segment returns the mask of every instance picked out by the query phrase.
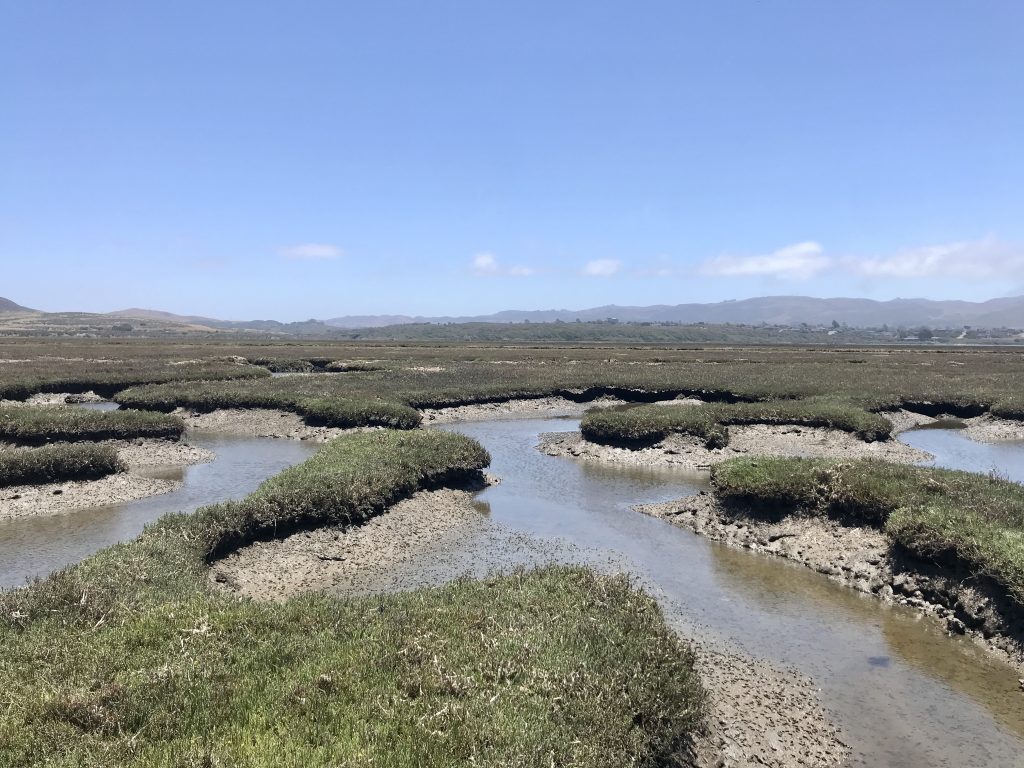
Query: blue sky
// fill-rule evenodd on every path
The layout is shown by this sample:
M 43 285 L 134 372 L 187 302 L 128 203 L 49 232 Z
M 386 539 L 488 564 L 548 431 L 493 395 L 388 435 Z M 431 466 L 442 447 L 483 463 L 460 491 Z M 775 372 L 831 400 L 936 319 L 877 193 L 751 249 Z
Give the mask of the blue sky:
M 465 314 L 500 310 L 710 301 L 768 294 L 982 299 L 1024 292 L 1024 2 L 926 0 L 666 2 L 124 2 L 32 2 L 0 4 L 0 295 L 39 309 L 101 311 L 138 306 L 230 318 L 300 319 L 364 313 Z

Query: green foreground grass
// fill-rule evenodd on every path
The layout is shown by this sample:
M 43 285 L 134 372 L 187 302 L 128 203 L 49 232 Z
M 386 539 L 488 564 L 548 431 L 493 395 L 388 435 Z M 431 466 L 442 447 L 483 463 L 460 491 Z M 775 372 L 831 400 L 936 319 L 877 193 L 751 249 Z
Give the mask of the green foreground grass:
M 153 438 L 179 439 L 184 431 L 184 423 L 176 417 L 157 413 L 138 411 L 98 411 L 79 408 L 69 408 L 48 406 L 28 407 L 14 407 L 0 408 L 0 441 L 30 445 L 37 445 L 51 442 L 94 441 L 110 439 Z
M 208 558 L 244 542 L 304 525 L 360 522 L 415 490 L 479 471 L 490 459 L 477 442 L 448 432 L 380 432 L 349 435 L 330 442 L 312 459 L 269 480 L 247 499 L 162 518 L 134 541 L 115 546 L 23 590 L 0 594 L 0 677 L 0 765 L 299 766 L 543 765 L 610 766 L 659 764 L 695 724 L 703 697 L 689 650 L 668 630 L 655 603 L 620 578 L 602 577 L 581 569 L 558 568 L 383 597 L 345 600 L 316 595 L 277 605 L 258 604 L 209 591 L 205 575 Z
M 33 484 L 42 484 L 73 480 L 94 480 L 125 470 L 127 466 L 119 459 L 117 450 L 110 446 L 81 444 L 47 446 L 33 449 L 13 450 L 0 452 L 0 487 Z
M 707 403 L 699 405 L 650 405 L 620 410 L 603 410 L 590 412 L 581 420 L 581 431 L 585 439 L 599 443 L 636 445 L 651 445 L 674 433 L 691 435 L 703 441 L 708 448 L 723 448 L 729 443 L 728 425 L 757 424 L 789 424 L 837 429 L 852 433 L 866 441 L 885 440 L 891 435 L 892 424 L 881 415 L 869 412 L 850 403 L 828 398 L 809 398 L 805 399 L 728 404 Z
M 972 574 L 989 577 L 1005 588 L 1016 603 L 1024 607 L 1024 486 L 1000 478 L 960 471 L 901 466 L 873 459 L 852 461 L 786 458 L 730 459 L 712 469 L 712 481 L 716 495 L 725 502 L 774 511 L 792 511 L 828 515 L 883 528 L 893 542 L 918 557 L 962 565 Z

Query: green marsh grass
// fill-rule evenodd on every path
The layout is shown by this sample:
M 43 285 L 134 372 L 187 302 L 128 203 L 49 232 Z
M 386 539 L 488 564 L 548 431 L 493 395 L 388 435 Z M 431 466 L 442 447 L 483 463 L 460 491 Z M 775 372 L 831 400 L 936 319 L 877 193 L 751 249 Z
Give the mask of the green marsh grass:
M 125 470 L 125 465 L 118 457 L 117 450 L 111 446 L 82 444 L 65 444 L 19 450 L 0 451 L 0 487 L 33 484 L 43 484 L 73 480 L 93 480 Z
M 0 696 L 0 764 L 9 766 L 60 765 L 390 766 L 465 765 L 582 766 L 661 765 L 698 721 L 704 702 L 691 651 L 667 628 L 657 605 L 622 578 L 603 577 L 578 568 L 554 568 L 382 597 L 345 600 L 315 595 L 278 604 L 258 604 L 209 590 L 206 560 L 247 541 L 310 525 L 360 522 L 413 491 L 476 473 L 488 463 L 487 453 L 474 441 L 454 433 L 380 431 L 348 435 L 328 443 L 315 457 L 269 480 L 247 499 L 162 518 L 134 541 L 116 546 L 25 588 L 0 595 L 0 672 L 6 684 Z
M 621 410 L 605 410 L 589 412 L 581 421 L 581 432 L 587 440 L 600 443 L 646 445 L 655 443 L 674 433 L 686 434 L 701 439 L 708 448 L 722 448 L 728 444 L 728 426 L 748 424 L 787 424 L 830 428 L 849 432 L 866 441 L 885 440 L 891 433 L 891 423 L 882 416 L 847 403 L 825 398 L 810 398 L 801 400 L 789 400 L 728 404 L 672 405 L 650 405 Z
M 178 439 L 184 431 L 184 423 L 174 416 L 142 411 L 99 411 L 79 408 L 44 406 L 19 406 L 0 408 L 0 440 L 19 444 L 36 445 L 50 442 L 75 441 L 96 441 L 110 439 L 161 438 Z
M 725 503 L 736 503 L 756 509 L 829 515 L 882 528 L 895 543 L 917 557 L 960 564 L 973 574 L 988 577 L 1002 585 L 1019 605 L 1024 606 L 1024 486 L 997 477 L 960 471 L 903 466 L 872 459 L 854 461 L 786 458 L 745 458 L 726 461 L 711 469 L 715 495 Z

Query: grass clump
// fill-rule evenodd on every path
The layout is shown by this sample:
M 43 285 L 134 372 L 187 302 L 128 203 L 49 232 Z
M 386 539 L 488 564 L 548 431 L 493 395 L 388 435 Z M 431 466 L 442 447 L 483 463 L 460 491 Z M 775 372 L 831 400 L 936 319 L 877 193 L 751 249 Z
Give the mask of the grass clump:
M 245 500 L 163 518 L 132 542 L 115 546 L 25 589 L 0 595 L 0 673 L 5 681 L 0 729 L 5 765 L 146 766 L 214 765 L 397 766 L 441 765 L 608 766 L 661 764 L 701 715 L 702 694 L 690 651 L 669 631 L 654 601 L 632 590 L 627 579 L 603 577 L 578 568 L 556 568 L 387 596 L 347 600 L 315 595 L 278 604 L 257 604 L 214 592 L 207 587 L 205 561 L 224 548 L 300 525 L 361 521 L 405 495 L 487 465 L 488 455 L 476 442 L 449 432 L 379 432 L 348 435 L 331 442 L 310 460 L 271 479 Z
M 0 487 L 35 484 L 42 484 L 73 480 L 94 480 L 127 469 L 112 446 L 100 445 L 73 444 L 48 446 L 40 448 L 0 452 Z
M 0 408 L 0 440 L 19 444 L 34 445 L 62 441 L 96 441 L 109 439 L 162 438 L 178 439 L 184 431 L 184 423 L 174 416 L 138 411 L 98 411 L 75 408 L 23 407 Z
M 804 513 L 831 515 L 882 527 L 894 543 L 916 556 L 962 566 L 975 575 L 988 577 L 1004 587 L 1016 602 L 1024 607 L 1024 486 L 997 477 L 961 471 L 901 466 L 873 459 L 852 461 L 786 458 L 730 459 L 711 469 L 715 494 L 724 502 L 771 510 L 798 510 Z
M 632 445 L 651 445 L 674 433 L 690 435 L 702 440 L 709 449 L 725 447 L 728 443 L 728 425 L 761 424 L 787 424 L 836 429 L 849 432 L 866 441 L 885 440 L 891 435 L 891 423 L 882 416 L 847 403 L 824 398 L 809 398 L 798 400 L 778 400 L 762 402 L 728 404 L 716 403 L 680 406 L 650 405 L 620 410 L 602 410 L 588 413 L 580 423 L 583 437 L 593 442 Z

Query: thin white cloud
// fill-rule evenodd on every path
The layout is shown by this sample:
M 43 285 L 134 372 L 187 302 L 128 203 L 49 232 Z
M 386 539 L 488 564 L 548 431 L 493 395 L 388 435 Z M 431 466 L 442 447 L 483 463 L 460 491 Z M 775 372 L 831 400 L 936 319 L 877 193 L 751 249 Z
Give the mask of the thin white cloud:
M 537 273 L 534 268 L 521 265 L 505 266 L 501 264 L 494 254 L 487 252 L 482 252 L 475 255 L 471 262 L 471 271 L 474 276 L 483 277 L 507 276 L 514 277 L 527 277 Z
M 611 259 L 598 259 L 587 262 L 582 271 L 583 275 L 591 277 L 609 277 L 620 271 L 622 265 L 619 260 Z
M 968 279 L 991 279 L 996 278 L 1012 280 L 1020 276 L 1024 267 L 1024 247 L 1002 242 L 991 235 L 979 240 L 957 242 L 902 250 L 888 257 L 870 258 L 846 257 L 839 262 L 842 268 L 868 278 L 903 278 L 952 277 Z
M 825 255 L 820 244 L 811 240 L 784 247 L 767 254 L 751 256 L 724 255 L 707 260 L 697 268 L 700 273 L 709 276 L 732 277 L 771 276 L 792 279 L 807 279 L 832 266 L 833 260 Z
M 716 277 L 775 277 L 800 280 L 809 279 L 825 273 L 850 275 L 869 280 L 933 278 L 976 280 L 1015 280 L 1024 274 L 1024 246 L 1003 241 L 991 235 L 981 239 L 903 249 L 887 256 L 835 256 L 827 254 L 819 243 L 810 241 L 787 246 L 768 254 L 752 256 L 725 255 L 704 261 L 697 269 L 700 274 Z
M 309 261 L 338 259 L 344 255 L 344 251 L 336 245 L 320 243 L 305 243 L 280 248 L 278 252 L 281 257 L 290 260 L 309 260 Z

